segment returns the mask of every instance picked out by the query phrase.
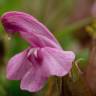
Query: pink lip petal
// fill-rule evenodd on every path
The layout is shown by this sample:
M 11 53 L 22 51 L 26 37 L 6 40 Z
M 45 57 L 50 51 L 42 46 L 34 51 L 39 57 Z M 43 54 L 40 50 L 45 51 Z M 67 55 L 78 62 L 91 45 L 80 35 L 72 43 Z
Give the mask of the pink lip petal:
M 59 49 L 44 47 L 46 48 L 42 48 L 40 49 L 42 50 L 38 51 L 38 55 L 41 56 L 42 56 L 43 60 L 42 61 L 42 65 L 45 66 L 46 66 L 46 70 L 49 70 L 49 74 L 57 76 L 63 76 L 69 73 L 72 67 L 72 62 L 74 61 L 75 57 L 74 53 L 72 51 L 68 51 L 58 50 Z
M 31 58 L 30 56 L 30 59 L 33 65 L 31 69 L 27 72 L 21 81 L 21 89 L 23 90 L 27 90 L 31 92 L 36 92 L 42 89 L 48 77 L 53 76 L 63 76 L 67 74 L 68 74 L 72 67 L 72 63 L 75 57 L 74 53 L 70 51 L 65 51 L 53 48 L 45 47 L 46 48 L 42 48 L 38 49 L 36 53 L 38 54 L 36 55 L 39 59 L 39 57 L 43 59 L 40 61 L 39 61 L 34 58 L 34 54 L 30 54 Z
M 8 63 L 7 68 L 7 78 L 13 80 L 18 80 L 22 79 L 22 78 L 25 74 L 31 67 L 32 66 L 30 62 L 27 60 L 26 56 L 27 50 L 24 51 L 12 57 Z
M 44 86 L 47 79 L 47 78 L 42 76 L 43 72 L 42 74 L 43 71 L 40 69 L 30 69 L 26 74 L 22 80 L 21 79 L 21 84 L 20 88 L 23 90 L 28 90 L 30 92 L 36 92 L 41 90 Z

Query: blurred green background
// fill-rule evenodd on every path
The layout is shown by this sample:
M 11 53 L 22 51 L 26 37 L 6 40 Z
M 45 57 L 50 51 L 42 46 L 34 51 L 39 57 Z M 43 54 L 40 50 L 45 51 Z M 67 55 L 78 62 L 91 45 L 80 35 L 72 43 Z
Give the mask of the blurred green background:
M 89 50 L 89 46 L 92 38 L 88 32 L 86 32 L 86 28 L 88 24 L 90 24 L 92 20 L 91 15 L 91 8 L 94 1 L 95 0 L 0 0 L 0 16 L 4 13 L 8 11 L 22 11 L 30 14 L 34 16 L 39 20 L 45 25 L 49 28 L 50 31 L 55 35 L 57 39 L 60 43 L 64 50 L 71 50 L 75 52 L 76 54 L 76 59 L 78 59 L 82 58 L 83 60 L 84 61 L 80 62 L 79 66 L 82 71 L 85 69 L 88 59 Z M 47 88 L 47 84 L 44 88 L 44 89 L 37 93 L 31 93 L 23 91 L 21 91 L 19 85 L 20 82 L 16 81 L 10 81 L 6 79 L 6 65 L 9 59 L 14 55 L 24 49 L 27 48 L 28 44 L 20 38 L 18 36 L 14 36 L 11 40 L 8 40 L 8 37 L 3 28 L 1 24 L 0 26 L 0 52 L 1 56 L 0 61 L 0 96 L 43 96 L 43 94 Z M 74 79 L 78 78 L 74 75 L 73 78 Z

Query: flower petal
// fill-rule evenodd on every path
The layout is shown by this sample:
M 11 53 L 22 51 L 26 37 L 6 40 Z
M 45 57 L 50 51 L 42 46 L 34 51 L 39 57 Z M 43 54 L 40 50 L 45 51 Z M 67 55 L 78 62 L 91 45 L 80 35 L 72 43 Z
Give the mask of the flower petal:
M 30 92 L 36 92 L 42 89 L 47 79 L 46 77 L 43 77 L 42 73 L 43 71 L 39 68 L 40 69 L 31 68 L 26 74 L 22 80 L 21 81 L 21 86 L 20 87 L 22 90 L 26 90 Z
M 29 53 L 29 55 L 28 55 L 31 62 L 32 62 L 32 66 L 31 68 L 25 75 L 21 81 L 21 89 L 30 91 L 31 92 L 36 92 L 42 89 L 48 77 L 53 75 L 58 76 L 63 76 L 69 73 L 70 70 L 72 66 L 72 63 L 75 57 L 73 52 L 69 51 L 65 51 L 53 48 L 45 47 L 46 48 L 41 48 L 37 49 L 39 48 L 35 49 L 35 48 L 30 50 Z
M 40 35 L 44 36 L 50 40 L 55 43 L 59 46 L 59 45 L 56 39 L 55 38 L 47 28 L 36 19 L 32 16 L 22 12 L 9 12 L 5 14 L 1 17 L 1 19 L 3 24 L 7 32 L 12 33 L 14 33 L 18 31 L 20 32 L 21 36 L 23 36 L 23 38 L 25 38 L 32 46 L 32 42 L 31 42 L 27 39 L 30 39 L 27 37 L 31 37 L 32 40 L 33 33 L 36 35 Z M 39 42 L 38 38 L 37 41 Z
M 12 59 L 8 62 L 7 69 L 7 78 L 10 79 L 14 80 L 18 80 L 22 79 L 22 78 L 25 74 L 31 67 L 32 65 L 28 60 L 26 54 L 27 56 L 27 50 L 24 51 L 18 54 L 11 58 Z
M 23 37 L 29 42 L 33 42 L 31 43 L 33 47 L 40 47 L 40 48 L 48 46 L 51 47 L 61 49 L 60 45 L 55 43 L 51 40 L 50 39 L 45 37 L 45 36 L 38 34 L 40 35 L 33 33 L 31 34 L 30 32 L 27 36 L 26 33 L 27 32 L 22 32 L 21 35 L 22 33 L 22 37 Z M 38 39 L 37 40 L 37 38 L 38 38 Z
M 43 69 L 45 67 L 46 70 L 50 72 L 49 73 L 50 75 L 63 76 L 67 74 L 68 74 L 72 67 L 72 62 L 74 61 L 75 57 L 74 53 L 71 51 L 65 51 L 54 48 L 50 48 L 46 47 L 44 48 L 40 48 L 42 49 L 38 51 L 38 56 L 43 58 L 41 64 L 42 62 Z

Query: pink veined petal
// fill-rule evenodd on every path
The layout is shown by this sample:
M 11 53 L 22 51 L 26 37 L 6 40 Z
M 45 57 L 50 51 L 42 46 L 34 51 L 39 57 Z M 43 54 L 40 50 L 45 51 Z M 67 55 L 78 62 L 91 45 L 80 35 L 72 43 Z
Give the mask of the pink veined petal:
M 42 89 L 43 88 L 45 83 L 47 79 L 45 76 L 44 78 L 42 74 L 44 74 L 42 72 L 44 71 L 42 70 L 39 68 L 40 69 L 32 68 L 26 73 L 26 74 L 22 80 L 21 79 L 21 84 L 20 88 L 23 90 L 26 90 L 30 92 L 36 92 Z
M 45 66 L 45 70 L 49 71 L 49 74 L 52 75 L 59 76 L 63 76 L 69 73 L 72 67 L 72 62 L 74 61 L 75 57 L 74 53 L 71 51 L 65 51 L 54 48 L 50 48 L 46 47 L 44 48 L 40 48 L 42 49 L 38 51 L 38 56 L 42 57 L 43 58 L 41 63 L 44 68 Z
M 5 29 L 6 29 L 6 31 L 10 33 L 14 33 L 18 31 L 23 34 L 22 32 L 26 32 L 25 39 L 26 37 L 26 36 L 30 35 L 30 33 L 31 31 L 31 34 L 34 33 L 38 34 L 36 35 L 41 35 L 46 37 L 47 38 L 51 40 L 55 43 L 58 44 L 57 40 L 55 38 L 47 28 L 36 19 L 32 16 L 22 12 L 16 12 L 12 11 L 14 12 L 8 12 L 4 14 L 1 18 L 3 24 Z M 30 44 L 33 42 L 29 42 Z
M 36 47 L 40 47 L 40 48 L 48 46 L 51 47 L 61 49 L 60 45 L 55 43 L 51 40 L 50 39 L 45 37 L 45 36 L 39 34 L 33 33 L 30 32 L 29 35 L 26 35 L 26 32 L 21 32 L 22 37 L 25 39 L 27 40 L 25 41 L 32 42 L 32 44 L 31 42 L 32 46 Z
M 73 60 L 74 62 L 75 57 L 74 53 L 70 51 L 65 51 L 54 48 L 44 47 L 46 48 L 40 48 L 35 50 L 31 49 L 33 50 L 30 50 L 29 54 L 30 58 L 31 61 L 33 66 L 32 65 L 32 69 L 29 70 L 21 81 L 21 89 L 30 91 L 31 92 L 36 92 L 42 89 L 46 81 L 49 76 L 63 76 L 67 74 L 68 74 L 71 69 L 72 65 Z M 34 57 L 35 55 L 37 58 L 36 60 Z M 38 58 L 41 58 L 41 60 L 38 60 Z M 32 53 L 36 52 L 35 53 L 35 54 Z
M 11 58 L 12 59 L 8 62 L 7 69 L 7 78 L 13 80 L 18 80 L 22 79 L 22 78 L 25 74 L 32 66 L 32 64 L 28 61 L 27 56 L 27 50 L 24 51 L 18 54 Z

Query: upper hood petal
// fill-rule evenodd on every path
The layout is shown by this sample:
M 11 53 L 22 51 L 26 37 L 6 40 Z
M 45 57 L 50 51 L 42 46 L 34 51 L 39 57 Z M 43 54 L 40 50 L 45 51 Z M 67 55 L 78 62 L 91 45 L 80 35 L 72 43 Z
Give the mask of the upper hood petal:
M 47 38 L 52 42 L 56 44 L 60 47 L 57 41 L 53 35 L 51 33 L 45 26 L 32 16 L 28 14 L 22 12 L 18 12 L 12 11 L 14 12 L 8 12 L 4 14 L 1 18 L 1 20 L 3 24 L 6 31 L 10 33 L 14 33 L 18 31 L 19 33 L 20 31 L 21 36 L 24 38 L 32 45 L 32 41 L 31 42 L 27 39 L 30 39 L 27 37 L 29 37 L 32 39 L 32 37 L 31 37 L 33 34 L 36 35 L 41 35 Z M 39 36 L 37 39 L 37 42 L 39 42 Z M 48 46 L 51 47 L 53 46 Z M 41 41 L 40 43 L 42 43 Z M 47 46 L 47 43 L 46 44 Z

